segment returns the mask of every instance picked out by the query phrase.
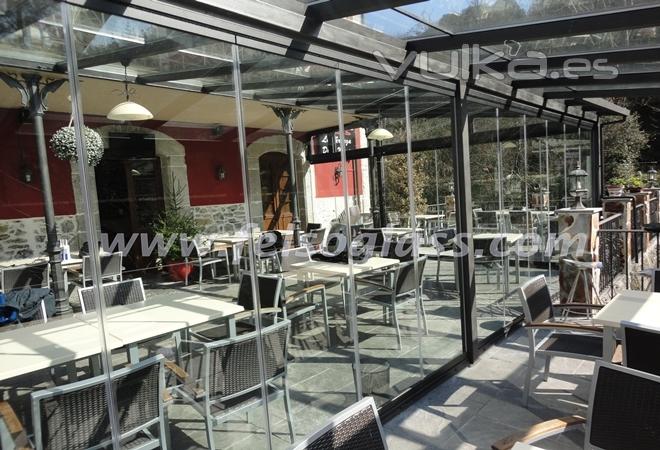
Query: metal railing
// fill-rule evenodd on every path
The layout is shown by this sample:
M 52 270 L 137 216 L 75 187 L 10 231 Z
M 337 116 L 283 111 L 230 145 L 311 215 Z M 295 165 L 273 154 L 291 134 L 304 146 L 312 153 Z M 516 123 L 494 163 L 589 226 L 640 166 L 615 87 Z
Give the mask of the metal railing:
M 632 226 L 633 230 L 641 230 L 646 223 L 646 206 L 643 202 L 635 205 L 633 212 L 633 221 Z M 636 233 L 632 235 L 633 254 L 634 262 L 639 263 L 639 258 L 643 251 L 644 241 L 645 238 L 644 233 Z
M 627 236 L 612 231 L 621 230 L 624 226 L 622 214 L 615 214 L 600 221 L 598 234 L 599 238 L 599 258 L 603 265 L 600 274 L 600 290 L 602 294 L 606 289 L 610 288 L 610 299 L 614 294 L 614 279 L 621 273 L 625 273 L 628 271 L 626 254 L 627 254 Z
M 653 197 L 655 198 L 651 198 L 649 203 L 650 219 L 651 222 L 657 222 L 658 220 L 658 208 L 660 201 L 659 197 Z

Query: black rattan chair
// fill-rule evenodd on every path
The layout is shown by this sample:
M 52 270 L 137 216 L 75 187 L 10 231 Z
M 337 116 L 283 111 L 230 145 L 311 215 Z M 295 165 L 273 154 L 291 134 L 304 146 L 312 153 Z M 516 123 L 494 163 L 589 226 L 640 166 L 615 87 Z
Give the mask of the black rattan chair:
M 556 356 L 579 359 L 594 360 L 602 359 L 602 328 L 587 324 L 557 320 L 560 316 L 555 313 L 555 308 L 563 308 L 584 310 L 603 307 L 601 305 L 581 304 L 568 304 L 554 305 L 544 276 L 538 276 L 527 282 L 517 290 L 521 301 L 524 313 L 524 324 L 528 331 L 529 345 L 529 355 L 526 380 L 523 392 L 523 403 L 527 406 L 530 391 L 532 374 L 534 369 L 537 355 L 545 357 L 545 365 L 544 380 L 548 379 L 551 357 Z M 544 329 L 551 332 L 539 340 L 538 333 Z
M 133 279 L 117 282 L 103 283 L 103 292 L 105 303 L 108 307 L 144 302 L 146 298 L 141 277 Z M 80 288 L 78 292 L 80 303 L 83 314 L 96 310 L 96 304 L 94 300 L 94 287 Z
M 474 238 L 473 241 L 475 255 L 474 260 L 475 266 L 479 266 L 485 268 L 486 272 L 486 281 L 490 285 L 490 272 L 494 269 L 497 275 L 497 288 L 499 291 L 501 284 L 501 279 L 504 270 L 508 270 L 508 251 L 506 237 L 504 235 L 495 237 Z
M 85 380 L 31 393 L 33 433 L 30 443 L 21 424 L 7 403 L 1 401 L 0 413 L 6 422 L 14 424 L 12 433 L 16 440 L 16 445 L 28 448 L 58 450 L 110 448 L 112 444 L 106 386 L 107 374 Z M 163 401 L 164 385 L 163 356 L 158 355 L 127 368 L 112 372 L 112 383 L 118 411 L 119 430 L 122 438 L 122 448 L 142 450 L 158 448 L 168 449 L 168 426 Z
M 386 279 L 393 280 L 389 283 L 383 284 L 364 279 L 355 280 L 357 286 L 364 285 L 365 289 L 360 289 L 357 293 L 357 299 L 364 300 L 378 304 L 383 307 L 383 315 L 386 319 L 388 309 L 392 309 L 393 321 L 397 336 L 397 348 L 402 349 L 401 335 L 397 311 L 401 306 L 408 303 L 417 301 L 416 291 L 419 286 L 420 292 L 419 306 L 422 314 L 424 330 L 427 332 L 427 323 L 426 314 L 423 301 L 421 298 L 421 288 L 424 269 L 426 262 L 426 257 L 420 257 L 417 263 L 417 276 L 415 276 L 415 261 L 406 262 L 391 270 L 394 275 L 393 277 L 386 277 Z
M 654 375 L 600 361 L 596 363 L 590 397 L 587 419 L 577 416 L 569 416 L 535 425 L 529 429 L 512 435 L 491 445 L 493 450 L 511 450 L 517 443 L 530 444 L 557 435 L 570 428 L 586 425 L 584 450 L 620 450 L 624 449 L 645 450 L 657 450 L 660 442 L 660 376 Z
M 292 450 L 387 450 L 387 447 L 382 427 L 374 400 L 369 396 L 359 402 L 352 405 L 333 417 L 325 426 L 310 435 L 296 446 Z
M 214 450 L 213 426 L 231 419 L 263 404 L 260 364 L 263 360 L 266 383 L 270 401 L 283 397 L 291 441 L 293 443 L 294 437 L 287 378 L 287 349 L 290 324 L 289 320 L 282 320 L 277 323 L 261 330 L 235 337 L 206 343 L 194 341 L 187 341 L 193 347 L 190 356 L 189 373 L 172 362 L 165 363 L 181 383 L 173 389 L 173 394 L 194 408 L 205 420 L 209 449 Z M 262 342 L 263 359 L 259 359 L 258 340 Z M 202 367 L 197 374 L 192 371 L 197 367 Z
M 27 265 L 5 268 L 0 270 L 0 290 L 6 293 L 15 290 L 27 288 L 33 288 L 50 287 L 50 264 L 46 261 Z
M 657 357 L 657 349 L 660 348 L 660 329 L 652 328 L 629 322 L 623 321 L 621 327 L 623 340 L 622 345 L 623 351 L 622 355 L 623 359 L 623 365 L 634 369 L 660 376 L 660 358 Z

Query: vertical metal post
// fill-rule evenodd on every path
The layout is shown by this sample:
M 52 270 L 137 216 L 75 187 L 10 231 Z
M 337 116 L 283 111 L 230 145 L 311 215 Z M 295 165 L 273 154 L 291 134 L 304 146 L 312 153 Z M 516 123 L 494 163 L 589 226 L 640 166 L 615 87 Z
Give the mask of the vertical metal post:
M 293 121 L 302 111 L 289 108 L 272 107 L 272 109 L 281 120 L 282 130 L 285 136 L 290 171 L 289 176 L 289 180 L 291 192 L 291 198 L 292 212 L 293 216 L 292 221 L 294 227 L 293 231 L 294 247 L 300 246 L 300 235 L 301 225 L 298 204 L 297 178 L 295 160 L 293 138 Z
M 382 158 L 384 157 L 380 154 L 375 156 L 376 162 L 376 172 L 378 188 L 379 217 L 379 225 L 377 226 L 383 227 L 387 226 L 387 213 L 385 204 L 384 187 L 384 168 Z
M 374 171 L 378 169 L 375 167 L 374 146 L 374 140 L 369 140 L 370 155 L 368 159 L 369 169 L 370 200 L 371 211 L 373 222 L 374 227 L 381 227 L 379 210 L 377 200 L 377 188 L 376 183 L 374 179 Z
M 473 229 L 471 206 L 472 202 L 469 145 L 469 117 L 467 111 L 466 86 L 462 81 L 458 86 L 452 102 L 452 134 L 454 150 L 453 163 L 457 236 L 459 240 L 459 244 L 468 248 L 468 252 L 463 252 L 456 258 L 457 278 L 462 303 L 461 312 L 461 318 L 464 348 L 468 361 L 474 362 L 477 356 L 478 342 L 478 327 L 477 320 L 473 242 L 471 237 Z
M 592 206 L 597 207 L 602 196 L 603 177 L 602 170 L 603 169 L 602 162 L 602 146 L 601 121 L 599 119 L 591 130 L 591 153 L 592 191 Z
M 46 249 L 51 269 L 52 285 L 54 286 L 56 314 L 64 314 L 71 310 L 66 293 L 64 292 L 63 273 L 61 263 L 61 249 L 59 245 L 50 178 L 43 120 L 43 116 L 47 109 L 47 96 L 58 89 L 67 80 L 61 79 L 42 84 L 40 75 L 27 73 L 22 75 L 23 82 L 5 74 L 0 73 L 0 80 L 4 81 L 8 86 L 17 90 L 21 96 L 22 105 L 27 109 L 32 120 L 36 143 L 44 211 L 44 217 L 46 228 Z

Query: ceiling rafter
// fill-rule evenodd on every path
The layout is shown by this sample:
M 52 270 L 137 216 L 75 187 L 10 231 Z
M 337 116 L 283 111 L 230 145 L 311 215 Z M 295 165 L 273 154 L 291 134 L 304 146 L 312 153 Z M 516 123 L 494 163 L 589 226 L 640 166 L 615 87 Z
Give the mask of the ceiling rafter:
M 420 2 L 422 0 L 319 0 L 308 4 L 305 11 L 305 16 L 321 22 L 367 13 L 371 12 Z

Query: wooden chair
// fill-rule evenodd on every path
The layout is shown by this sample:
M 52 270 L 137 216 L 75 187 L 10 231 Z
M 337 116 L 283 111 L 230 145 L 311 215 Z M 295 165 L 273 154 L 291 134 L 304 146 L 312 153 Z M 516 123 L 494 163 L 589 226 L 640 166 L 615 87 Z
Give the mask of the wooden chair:
M 574 427 L 586 425 L 584 450 L 618 450 L 622 449 L 647 450 L 657 450 L 660 440 L 660 376 L 650 374 L 629 368 L 598 361 L 595 368 L 590 396 L 587 419 L 574 415 L 544 422 L 500 440 L 492 445 L 492 450 L 510 450 L 516 446 L 533 444 L 538 441 L 561 433 Z
M 532 279 L 517 289 L 522 304 L 524 315 L 524 325 L 527 329 L 529 341 L 529 354 L 527 372 L 523 394 L 523 403 L 527 406 L 530 391 L 532 374 L 536 363 L 536 356 L 545 356 L 545 365 L 544 380 L 548 379 L 551 357 L 558 356 L 580 359 L 593 360 L 601 359 L 603 345 L 602 328 L 577 322 L 561 321 L 554 308 L 582 309 L 603 307 L 601 305 L 577 304 L 570 304 L 554 305 L 544 275 Z M 550 332 L 544 337 L 539 339 L 538 333 L 545 330 Z
M 89 379 L 31 393 L 33 434 L 30 438 L 8 402 L 0 402 L 0 417 L 4 420 L 17 448 L 27 448 L 57 450 L 109 448 L 112 444 L 106 388 L 107 374 Z M 159 448 L 166 450 L 168 446 L 168 427 L 163 400 L 165 389 L 163 357 L 159 355 L 143 361 L 128 368 L 113 371 L 111 375 L 112 387 L 117 400 L 119 431 L 122 437 L 122 447 L 140 450 Z
M 307 437 L 292 449 L 294 450 L 388 450 L 377 408 L 372 397 L 367 397 L 338 413 L 324 426 Z

